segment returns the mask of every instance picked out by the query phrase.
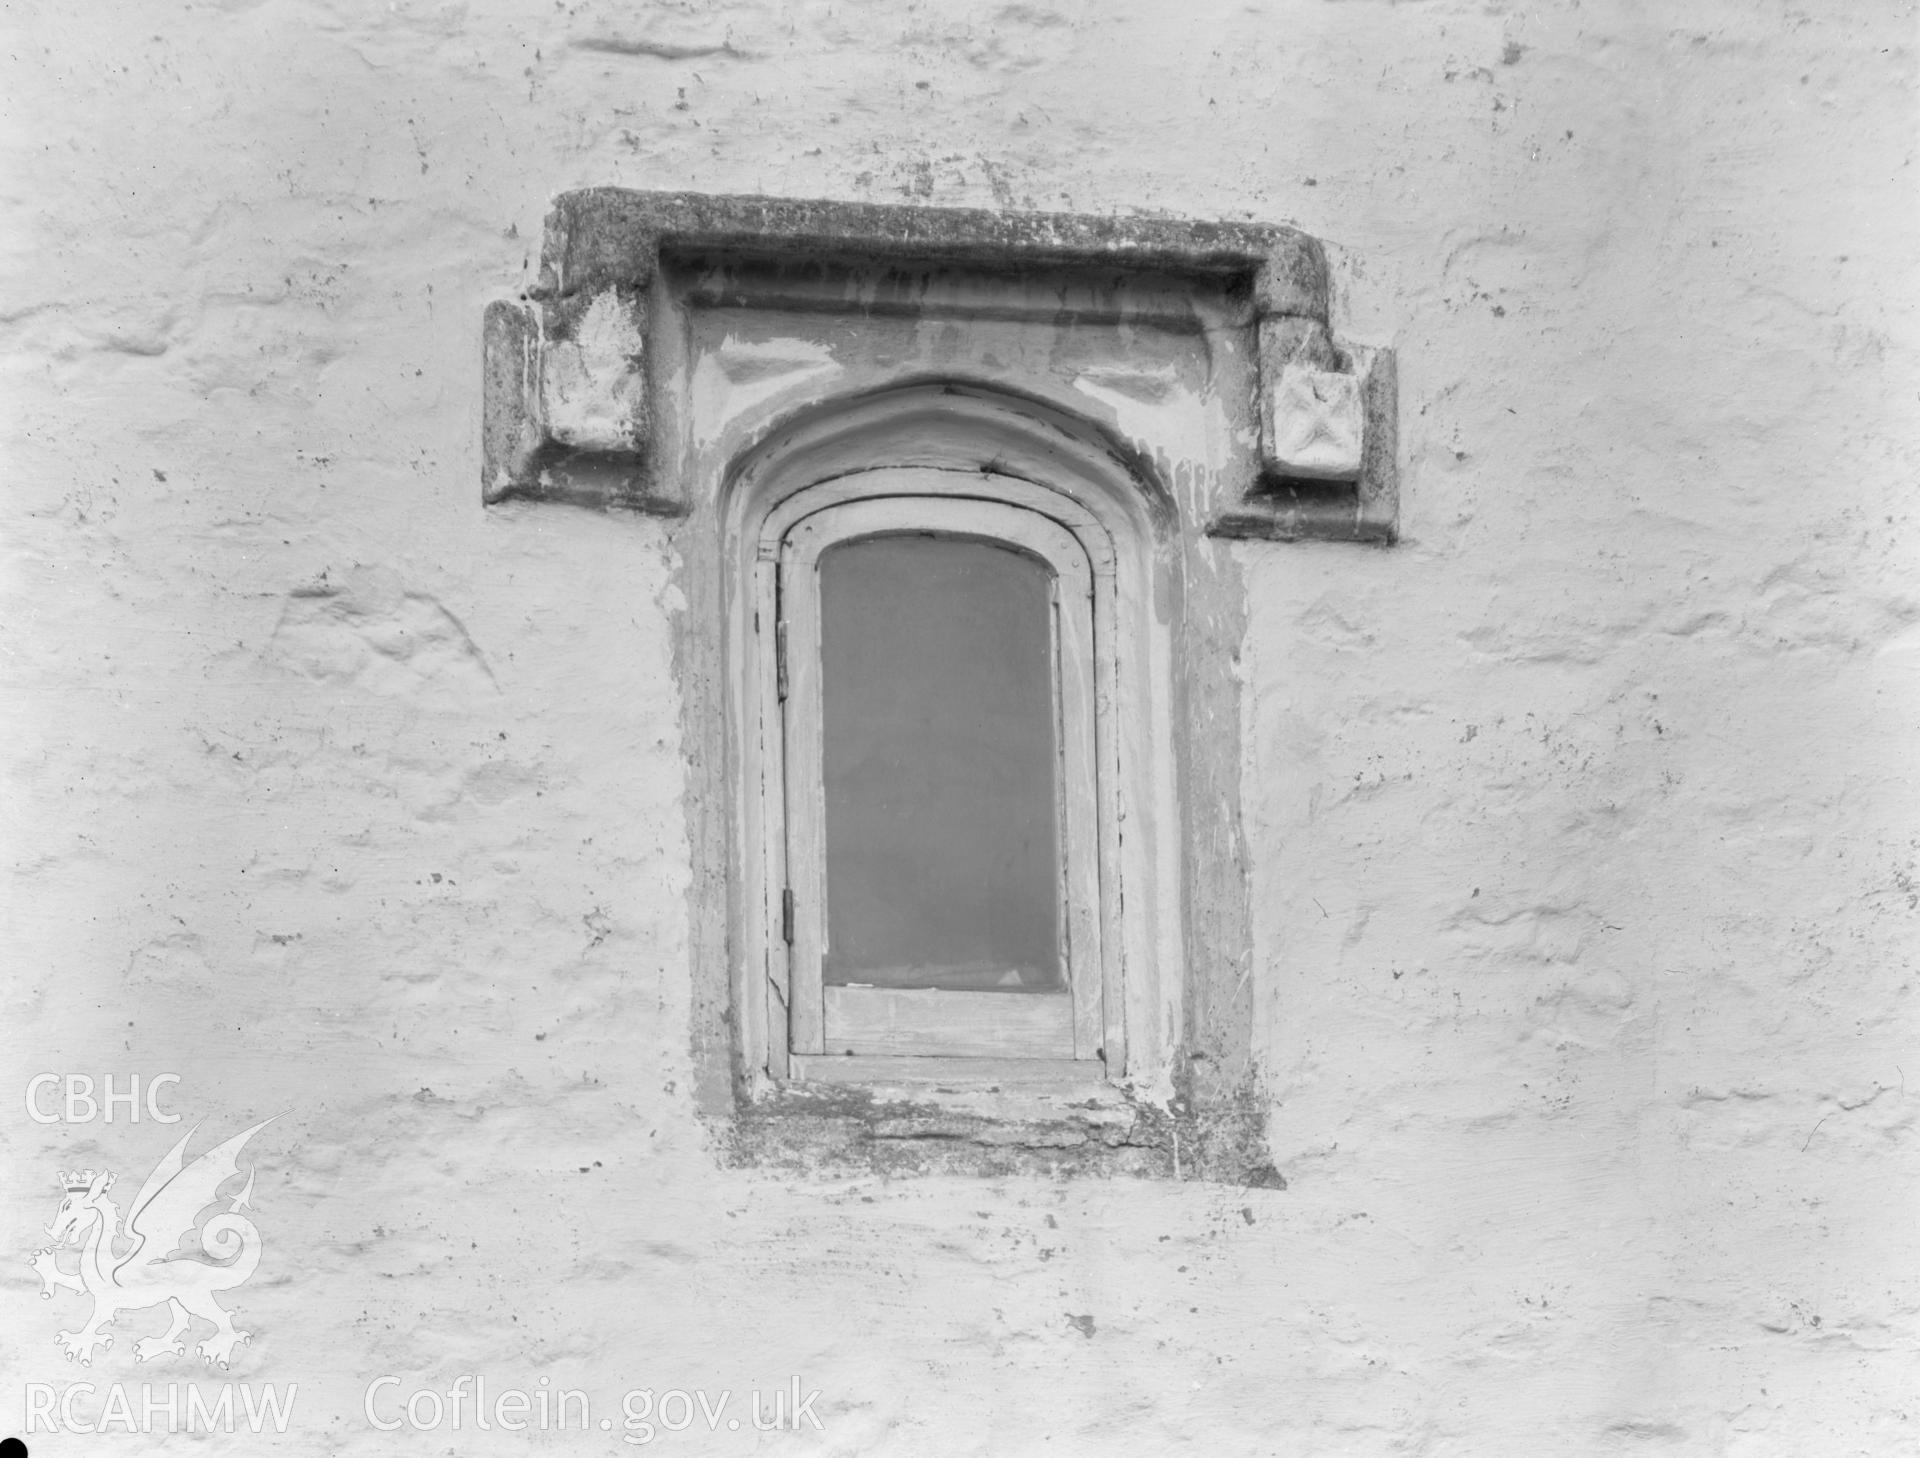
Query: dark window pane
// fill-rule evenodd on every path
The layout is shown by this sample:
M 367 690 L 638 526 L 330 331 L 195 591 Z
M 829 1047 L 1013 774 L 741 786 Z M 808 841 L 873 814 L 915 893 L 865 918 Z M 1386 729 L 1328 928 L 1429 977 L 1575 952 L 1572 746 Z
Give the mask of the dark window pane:
M 1062 988 L 1058 898 L 1060 873 L 1050 567 L 1022 552 L 975 540 L 911 534 L 867 539 L 828 548 L 819 561 L 822 616 L 827 927 L 826 982 L 902 987 L 1052 991 Z

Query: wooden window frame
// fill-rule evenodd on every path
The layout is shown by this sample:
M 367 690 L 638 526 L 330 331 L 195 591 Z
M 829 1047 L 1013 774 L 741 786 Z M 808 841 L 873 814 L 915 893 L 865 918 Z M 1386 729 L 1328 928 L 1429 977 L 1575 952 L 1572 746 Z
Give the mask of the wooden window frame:
M 826 506 L 795 523 L 778 546 L 778 648 L 787 666 L 783 700 L 786 831 L 791 911 L 782 914 L 790 946 L 789 1048 L 792 1055 L 1098 1059 L 1104 1050 L 1101 1011 L 1107 969 L 1101 954 L 1093 574 L 1084 548 L 1067 528 L 1033 510 L 992 499 L 886 494 Z M 1016 550 L 1046 566 L 1050 580 L 1051 696 L 1059 765 L 1057 858 L 1065 987 L 1057 994 L 825 985 L 827 883 L 823 761 L 826 687 L 823 678 L 819 562 L 830 549 L 854 542 L 909 534 L 977 541 Z M 898 473 L 876 473 L 882 490 Z
M 891 1081 L 1102 1083 L 1125 1075 L 1127 1052 L 1121 837 L 1125 800 L 1120 762 L 1122 678 L 1114 545 L 1103 522 L 1062 492 L 1028 480 L 989 472 L 877 466 L 814 484 L 785 498 L 762 518 L 752 554 L 751 613 L 754 787 L 749 830 L 759 847 L 760 921 L 753 939 L 779 967 L 767 986 L 767 1072 L 795 1083 Z M 824 819 L 821 798 L 817 561 L 831 544 L 915 531 L 1002 543 L 1043 559 L 1055 573 L 1062 742 L 1078 759 L 1063 774 L 1063 895 L 1071 1017 L 1068 1038 L 1048 1037 L 1030 1007 L 1035 995 L 882 990 L 854 998 L 822 986 Z

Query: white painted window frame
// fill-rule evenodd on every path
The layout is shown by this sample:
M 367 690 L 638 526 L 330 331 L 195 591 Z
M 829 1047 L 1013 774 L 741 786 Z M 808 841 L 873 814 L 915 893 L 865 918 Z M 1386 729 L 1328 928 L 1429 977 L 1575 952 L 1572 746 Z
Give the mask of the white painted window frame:
M 1120 1080 L 1128 1069 L 1128 1011 L 1150 997 L 1152 952 L 1141 946 L 1155 899 L 1139 848 L 1123 846 L 1123 822 L 1167 786 L 1170 768 L 1141 741 L 1150 698 L 1142 670 L 1145 644 L 1121 641 L 1122 595 L 1114 542 L 1104 521 L 1059 488 L 990 471 L 877 466 L 838 475 L 785 496 L 760 518 L 734 636 L 744 670 L 735 680 L 741 714 L 747 893 L 742 941 L 748 960 L 765 964 L 764 1007 L 749 1011 L 758 1035 L 747 1052 L 775 1080 L 799 1083 L 934 1081 L 949 1084 L 1093 1084 Z M 927 530 L 1002 540 L 1045 557 L 1073 593 L 1086 592 L 1088 610 L 1063 644 L 1062 707 L 1086 722 L 1079 734 L 1091 761 L 1067 815 L 1067 911 L 1074 954 L 1068 965 L 1074 1003 L 1072 1046 L 1053 1056 L 1029 1041 L 1027 1056 L 992 1051 L 993 1005 L 1009 995 L 948 992 L 934 998 L 981 1000 L 930 1024 L 909 1020 L 903 1037 L 858 1039 L 851 1054 L 831 1042 L 820 975 L 821 869 L 817 617 L 806 590 L 782 592 L 783 556 L 789 575 L 837 539 L 904 530 Z M 787 698 L 782 700 L 780 639 L 783 607 L 786 612 Z M 1020 1028 L 1004 1021 L 1001 1029 L 1019 1044 Z M 1123 765 L 1123 745 L 1135 751 L 1135 764 Z M 1130 917 L 1124 903 L 1129 888 L 1137 898 Z
M 917 495 L 878 495 L 823 507 L 795 523 L 778 546 L 779 648 L 788 667 L 783 704 L 786 830 L 791 891 L 789 1044 L 792 1055 L 1098 1059 L 1104 1048 L 1101 1010 L 1108 969 L 1102 957 L 1092 571 L 1085 549 L 1072 533 L 1046 515 L 997 500 Z M 827 951 L 823 761 L 825 710 L 819 577 L 820 560 L 831 548 L 858 541 L 910 534 L 973 540 L 1013 549 L 1044 564 L 1049 574 L 1050 685 L 1058 768 L 1058 898 L 1065 987 L 1056 993 L 961 991 L 824 985 L 822 971 Z

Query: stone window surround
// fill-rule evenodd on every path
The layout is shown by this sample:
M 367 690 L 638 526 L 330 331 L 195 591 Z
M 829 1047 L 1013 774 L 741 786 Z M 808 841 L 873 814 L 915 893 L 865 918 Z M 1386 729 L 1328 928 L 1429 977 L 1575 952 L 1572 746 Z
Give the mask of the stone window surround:
M 679 662 L 690 744 L 731 743 L 728 756 L 694 754 L 689 800 L 695 846 L 695 1050 L 702 1104 L 732 1156 L 757 1163 L 972 1171 L 1046 1169 L 1269 1181 L 1257 1071 L 1250 1056 L 1244 872 L 1238 863 L 1238 745 L 1185 727 L 1237 715 L 1237 688 L 1225 672 L 1245 610 L 1194 558 L 1196 537 L 1390 543 L 1396 526 L 1392 354 L 1333 341 L 1324 255 L 1315 240 L 1285 227 L 801 202 L 596 189 L 562 196 L 549 219 L 540 282 L 524 299 L 490 304 L 485 318 L 484 499 L 559 501 L 681 518 L 689 601 Z M 1171 621 L 1165 650 L 1193 664 L 1159 722 L 1172 747 L 1163 811 L 1181 830 L 1161 838 L 1174 931 L 1127 993 L 1138 1019 L 1127 1083 L 1090 1098 L 1019 1085 L 801 1086 L 768 1076 L 768 1031 L 740 954 L 742 856 L 753 832 L 740 814 L 738 680 L 739 571 L 724 561 L 751 526 L 747 482 L 786 473 L 789 490 L 806 485 L 794 464 L 812 452 L 810 471 L 919 464 L 1040 476 L 1061 469 L 1125 483 L 1179 557 L 1163 586 L 1208 633 Z M 1231 407 L 1251 448 L 1186 492 L 1155 489 L 1154 441 L 1127 441 L 1008 382 L 942 377 L 921 365 L 859 396 L 826 397 L 769 421 L 716 473 L 688 468 L 691 311 L 744 305 L 824 310 L 855 326 L 862 314 L 924 310 L 950 276 L 968 281 L 949 311 L 1073 316 L 1082 329 L 1113 322 L 1100 291 L 1115 281 L 1135 299 L 1187 289 L 1221 304 L 1207 328 L 1246 335 L 1249 397 Z M 834 270 L 864 301 L 817 278 Z

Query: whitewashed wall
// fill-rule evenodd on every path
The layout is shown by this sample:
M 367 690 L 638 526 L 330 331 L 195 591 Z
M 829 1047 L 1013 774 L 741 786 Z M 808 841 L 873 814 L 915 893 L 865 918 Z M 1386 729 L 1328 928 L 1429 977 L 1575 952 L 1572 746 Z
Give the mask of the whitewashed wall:
M 625 1451 L 608 1435 L 374 1432 L 361 1412 L 367 1381 L 582 1387 L 613 1417 L 626 1388 L 726 1390 L 817 1389 L 825 1433 L 659 1432 L 655 1447 L 709 1453 L 1902 1454 L 1919 1442 L 1912 998 L 1920 895 L 1920 578 L 1914 548 L 1914 22 L 1894 4 L 1114 3 L 269 3 L 23 5 L 5 20 L 4 296 L 5 976 L 0 1015 L 0 1246 L 30 1255 L 58 1199 L 57 1168 L 113 1167 L 134 1185 L 188 1124 L 33 1122 L 22 1097 L 32 1073 L 181 1075 L 163 1102 L 211 1138 L 280 1112 L 254 1143 L 265 1260 L 237 1303 L 254 1340 L 227 1375 L 129 1354 L 141 1317 L 83 1374 L 52 1343 L 86 1305 L 0 1264 L 0 1436 L 19 1432 L 29 1383 L 298 1383 L 288 1433 L 208 1450 L 308 1454 Z M 1283 1191 L 1145 1182 L 831 1181 L 723 1168 L 689 1094 L 687 760 L 670 646 L 681 571 L 659 521 L 478 500 L 480 309 L 527 282 L 549 196 L 591 184 L 1293 221 L 1334 245 L 1344 335 L 1400 349 L 1404 543 L 1394 549 L 1236 545 L 1249 589 L 1245 760 L 1257 1019 Z M 31 1437 L 37 1451 L 150 1452 L 149 1437 Z

